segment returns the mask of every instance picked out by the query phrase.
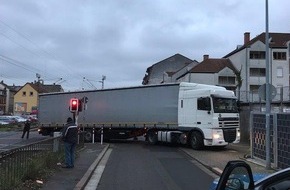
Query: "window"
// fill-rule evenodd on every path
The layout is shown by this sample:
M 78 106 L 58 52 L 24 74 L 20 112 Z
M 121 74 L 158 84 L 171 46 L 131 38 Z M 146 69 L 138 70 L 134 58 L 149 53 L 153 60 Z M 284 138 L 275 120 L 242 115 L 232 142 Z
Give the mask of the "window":
M 23 91 L 22 94 L 22 96 L 26 96 L 26 91 Z
M 211 106 L 210 99 L 209 97 L 200 97 L 202 98 L 198 98 L 198 110 L 204 110 L 208 111 L 211 110 Z
M 286 60 L 286 52 L 273 52 L 273 59 L 276 60 Z
M 261 85 L 250 85 L 250 91 L 258 92 L 258 90 Z
M 33 96 L 33 92 L 31 91 L 29 95 L 29 96 Z
M 266 76 L 266 69 L 264 68 L 250 68 L 250 76 L 257 77 L 264 76 L 262 77 Z
M 282 78 L 283 76 L 283 68 L 279 67 L 278 69 L 277 67 L 277 77 Z
M 234 85 L 235 83 L 235 77 L 229 76 L 219 76 L 219 84 L 223 84 Z
M 265 51 L 250 51 L 250 59 L 265 59 Z
M 217 113 L 236 113 L 238 112 L 237 105 L 237 100 L 235 99 L 226 98 L 222 98 L 217 96 L 213 96 L 213 104 L 214 112 Z

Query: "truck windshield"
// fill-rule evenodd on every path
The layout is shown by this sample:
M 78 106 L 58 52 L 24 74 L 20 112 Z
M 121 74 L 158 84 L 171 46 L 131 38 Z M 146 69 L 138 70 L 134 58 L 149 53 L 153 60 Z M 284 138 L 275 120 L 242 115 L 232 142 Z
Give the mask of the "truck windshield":
M 214 112 L 217 113 L 236 113 L 238 112 L 237 105 L 237 101 L 236 99 L 224 98 L 217 97 L 213 97 L 213 102 Z

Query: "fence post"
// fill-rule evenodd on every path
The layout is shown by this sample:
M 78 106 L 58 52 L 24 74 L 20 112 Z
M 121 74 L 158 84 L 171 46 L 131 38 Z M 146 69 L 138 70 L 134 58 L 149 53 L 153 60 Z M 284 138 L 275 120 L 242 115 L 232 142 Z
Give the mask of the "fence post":
M 251 155 L 250 155 L 252 159 L 253 157 L 253 111 L 251 111 L 250 114 L 250 127 L 249 125 L 250 129 L 250 145 Z
M 277 168 L 278 166 L 278 139 L 277 130 L 277 126 L 278 120 L 277 122 L 278 116 L 277 118 L 277 113 L 274 113 L 273 116 L 273 143 L 272 141 L 273 145 L 273 153 L 274 159 L 273 164 L 274 162 L 274 167 Z
M 92 142 L 94 145 L 95 141 L 95 127 L 93 127 L 92 136 Z
M 53 138 L 54 136 L 53 145 L 53 152 L 58 152 L 59 151 L 60 143 L 60 138 L 56 138 L 56 137 L 60 137 L 61 136 L 61 132 L 54 132 Z

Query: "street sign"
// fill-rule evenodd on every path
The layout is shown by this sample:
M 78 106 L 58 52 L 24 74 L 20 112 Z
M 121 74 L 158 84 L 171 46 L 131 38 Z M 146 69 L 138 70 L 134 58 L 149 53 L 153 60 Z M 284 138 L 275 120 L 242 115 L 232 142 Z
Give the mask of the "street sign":
M 258 90 L 259 97 L 263 100 L 266 100 L 266 84 L 264 84 L 260 86 Z M 269 84 L 270 90 L 270 98 L 271 100 L 276 96 L 277 92 L 276 88 L 271 84 Z

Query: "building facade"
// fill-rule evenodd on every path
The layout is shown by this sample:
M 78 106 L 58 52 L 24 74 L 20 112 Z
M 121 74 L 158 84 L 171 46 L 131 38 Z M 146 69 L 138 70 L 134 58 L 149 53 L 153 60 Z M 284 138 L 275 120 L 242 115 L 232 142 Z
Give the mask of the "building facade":
M 209 58 L 209 56 L 204 54 L 204 58 L 202 62 L 196 65 L 190 70 L 183 75 L 178 78 L 177 79 L 178 82 L 188 82 L 213 85 L 220 86 L 222 86 L 230 90 L 235 90 L 237 86 L 236 78 L 237 70 L 233 65 L 229 59 L 221 58 L 223 59 L 217 58 Z
M 258 91 L 261 85 L 266 84 L 266 53 L 265 36 L 265 32 L 259 35 L 252 39 L 250 39 L 250 33 L 246 32 L 244 35 L 244 44 L 237 47 L 237 49 L 224 56 L 224 58 L 228 58 L 240 72 L 242 80 L 242 83 L 240 89 L 240 100 L 248 102 L 249 101 L 254 101 L 259 99 Z M 289 87 L 289 71 L 290 59 L 289 57 L 290 53 L 290 34 L 286 33 L 269 33 L 269 79 L 270 83 L 278 90 L 278 95 L 283 92 L 283 96 L 289 96 L 289 88 L 288 91 L 282 92 L 280 89 L 284 87 Z
M 176 54 L 172 56 L 154 64 L 151 66 L 147 68 L 145 76 L 144 76 L 142 84 L 144 85 L 157 84 L 176 82 L 176 76 L 178 75 L 172 76 L 178 72 L 180 76 L 181 69 L 192 68 L 192 65 L 199 63 L 190 59 L 180 54 Z M 184 73 L 188 71 L 184 70 Z
M 0 115 L 5 114 L 13 114 L 13 110 L 14 98 L 15 93 L 22 87 L 18 86 L 14 86 L 16 85 L 10 86 L 9 86 L 2 81 L 0 83 Z
M 17 115 L 28 113 L 37 113 L 38 105 L 38 98 L 40 93 L 60 92 L 63 92 L 62 86 L 58 85 L 45 85 L 39 82 L 34 82 L 36 83 L 27 83 L 21 88 L 20 88 L 14 96 L 14 114 Z

